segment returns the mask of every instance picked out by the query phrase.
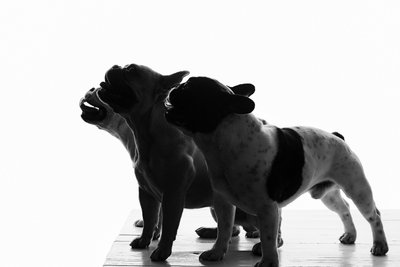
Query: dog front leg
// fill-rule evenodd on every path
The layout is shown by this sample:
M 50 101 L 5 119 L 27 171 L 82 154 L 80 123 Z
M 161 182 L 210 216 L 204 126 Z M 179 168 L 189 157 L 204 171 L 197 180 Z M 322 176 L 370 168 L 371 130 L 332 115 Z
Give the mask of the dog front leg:
M 159 215 L 160 203 L 151 195 L 141 188 L 139 186 L 139 199 L 142 211 L 143 221 L 143 226 L 142 235 L 138 238 L 134 239 L 130 244 L 131 247 L 135 249 L 140 249 L 148 247 L 152 239 L 154 233 L 156 229 L 155 228 L 157 224 L 159 219 Z
M 277 249 L 277 239 L 279 223 L 279 219 L 280 213 L 276 203 L 269 203 L 264 205 L 262 209 L 257 214 L 260 233 L 261 245 L 262 253 L 262 257 L 261 261 L 256 264 L 255 267 L 262 267 L 266 266 L 271 267 L 279 267 L 279 261 Z M 256 246 L 260 244 L 256 244 Z
M 160 241 L 157 248 L 153 252 L 150 257 L 152 261 L 164 261 L 171 255 L 173 242 L 175 240 L 178 228 L 184 207 L 185 199 L 185 195 L 184 191 L 180 192 L 173 191 L 164 192 L 162 203 L 162 212 L 163 216 L 162 227 L 162 232 L 161 236 Z
M 235 209 L 236 207 L 226 201 L 220 194 L 214 193 L 214 207 L 217 218 L 217 226 L 218 228 L 217 239 L 212 249 L 204 252 L 200 256 L 200 260 L 211 261 L 217 261 L 222 260 L 228 248 L 229 242 L 231 238 L 232 234 L 232 226 L 233 228 Z

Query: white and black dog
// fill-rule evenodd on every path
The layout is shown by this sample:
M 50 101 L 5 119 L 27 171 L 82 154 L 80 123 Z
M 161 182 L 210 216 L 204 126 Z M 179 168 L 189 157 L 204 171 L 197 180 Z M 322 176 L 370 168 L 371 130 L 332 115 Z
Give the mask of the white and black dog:
M 305 192 L 310 191 L 314 198 L 321 198 L 325 205 L 340 214 L 345 226 L 345 234 L 341 237 L 354 242 L 356 233 L 353 223 L 346 223 L 346 217 L 350 216 L 348 205 L 340 195 L 340 189 L 351 199 L 371 226 L 373 237 L 372 255 L 384 256 L 389 250 L 379 212 L 374 203 L 371 188 L 366 178 L 361 164 L 358 158 L 341 137 L 319 129 L 308 127 L 279 128 L 272 125 L 264 125 L 252 114 L 255 104 L 250 98 L 234 94 L 229 88 L 215 80 L 204 77 L 193 77 L 171 91 L 166 102 L 166 115 L 167 121 L 178 127 L 186 134 L 192 137 L 205 156 L 210 170 L 213 189 L 226 199 L 224 213 L 217 214 L 218 219 L 227 220 L 225 224 L 218 222 L 219 235 L 213 248 L 199 256 L 204 260 L 218 260 L 227 248 L 232 224 L 234 205 L 249 213 L 257 216 L 261 235 L 262 260 L 255 266 L 279 266 L 276 242 L 279 208 L 287 205 Z

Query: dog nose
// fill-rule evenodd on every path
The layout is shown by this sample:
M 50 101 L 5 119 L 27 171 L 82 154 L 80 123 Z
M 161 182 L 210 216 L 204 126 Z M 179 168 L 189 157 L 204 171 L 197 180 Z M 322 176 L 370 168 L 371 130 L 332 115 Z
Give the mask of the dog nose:
M 119 69 L 121 67 L 117 65 L 115 65 L 111 68 L 114 69 Z

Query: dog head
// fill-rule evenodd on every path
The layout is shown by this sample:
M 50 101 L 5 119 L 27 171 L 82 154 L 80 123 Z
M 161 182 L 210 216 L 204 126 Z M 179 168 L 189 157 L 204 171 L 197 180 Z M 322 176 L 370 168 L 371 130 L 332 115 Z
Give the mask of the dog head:
M 96 125 L 98 128 L 109 131 L 118 129 L 119 125 L 125 121 L 121 116 L 114 112 L 110 106 L 100 99 L 99 95 L 98 95 L 101 88 L 91 88 L 80 101 L 80 107 L 82 111 L 81 118 L 86 122 L 90 124 Z
M 115 112 L 122 114 L 131 112 L 136 109 L 144 110 L 154 105 L 155 102 L 161 97 L 166 97 L 168 90 L 179 84 L 185 76 L 189 74 L 186 70 L 165 76 L 158 73 L 145 66 L 131 64 L 124 67 L 122 67 L 115 65 L 105 73 L 105 81 L 100 84 L 101 88 L 99 92 L 100 98 L 110 105 Z
M 186 82 L 171 90 L 168 97 L 165 105 L 167 110 L 165 115 L 168 122 L 182 129 L 186 132 L 195 133 L 209 133 L 215 130 L 221 121 L 230 114 L 246 114 L 252 112 L 255 106 L 254 102 L 249 97 L 254 91 L 254 86 L 249 86 L 248 89 L 242 85 L 230 88 L 213 79 L 205 77 L 192 77 Z

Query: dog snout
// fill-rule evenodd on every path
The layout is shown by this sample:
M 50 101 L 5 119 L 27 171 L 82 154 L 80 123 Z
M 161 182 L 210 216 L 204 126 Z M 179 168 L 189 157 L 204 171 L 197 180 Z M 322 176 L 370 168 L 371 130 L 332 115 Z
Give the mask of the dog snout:
M 92 97 L 93 93 L 95 89 L 96 88 L 92 88 L 88 91 L 87 91 L 84 97 L 84 99 L 88 99 L 88 98 Z
M 97 94 L 101 100 L 107 102 L 108 99 L 110 94 L 112 94 L 109 91 L 108 84 L 104 82 L 100 83 L 100 85 L 101 87 Z

